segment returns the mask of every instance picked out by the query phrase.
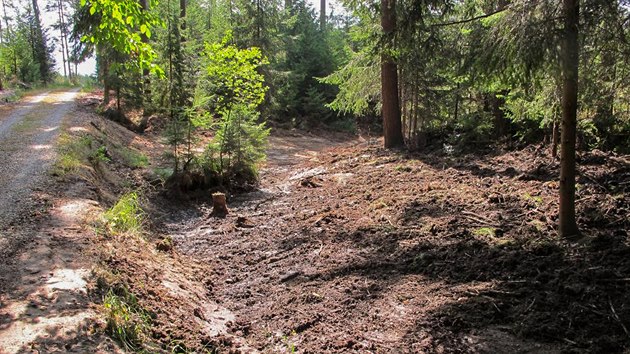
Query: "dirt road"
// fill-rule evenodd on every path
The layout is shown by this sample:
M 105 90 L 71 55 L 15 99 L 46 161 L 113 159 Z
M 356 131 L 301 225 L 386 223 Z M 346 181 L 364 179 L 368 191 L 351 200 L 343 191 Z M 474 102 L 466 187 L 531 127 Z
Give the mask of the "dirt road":
M 54 139 L 58 136 L 63 119 L 71 109 L 77 92 L 73 91 L 52 93 L 48 92 L 27 98 L 0 120 L 0 165 L 2 169 L 0 176 L 0 208 L 3 212 L 0 216 L 0 227 L 4 234 L 8 228 L 19 221 L 26 211 L 33 208 L 33 201 L 32 194 L 46 178 L 45 171 L 49 167 L 55 156 L 53 147 Z M 7 233 L 0 240 L 0 248 L 4 254 L 15 252 L 19 242 L 14 236 Z
M 79 225 L 82 210 L 86 210 L 85 200 L 64 198 L 48 171 L 56 159 L 55 142 L 63 128 L 79 118 L 74 111 L 78 89 L 47 92 L 25 98 L 13 107 L 3 109 L 0 121 L 0 270 L 0 353 L 47 352 L 55 351 L 82 352 L 81 348 L 98 347 L 97 343 L 86 343 L 83 334 L 89 327 L 89 320 L 94 317 L 88 305 L 85 277 L 88 272 L 88 265 L 80 256 L 86 235 Z

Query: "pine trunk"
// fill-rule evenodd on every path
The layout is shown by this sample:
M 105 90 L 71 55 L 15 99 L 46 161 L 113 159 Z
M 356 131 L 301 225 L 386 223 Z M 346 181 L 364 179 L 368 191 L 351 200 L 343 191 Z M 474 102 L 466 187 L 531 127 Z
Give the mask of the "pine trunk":
M 320 29 L 322 32 L 325 31 L 326 25 L 326 0 L 321 0 L 320 5 Z
M 143 104 L 144 102 L 143 111 L 143 116 L 146 117 L 150 115 L 150 111 L 147 108 L 149 105 L 150 107 L 152 91 L 151 93 L 151 87 L 150 70 L 146 67 L 143 71 L 143 82 L 142 86 L 143 90 Z M 143 12 L 147 12 L 149 9 L 149 0 L 140 0 L 139 3 Z M 141 41 L 144 43 L 148 43 L 149 39 L 145 34 L 141 34 Z
M 396 26 L 396 0 L 381 0 L 381 22 L 383 33 L 388 43 L 382 51 L 381 58 L 381 81 L 382 111 L 384 135 L 384 144 L 385 148 L 392 148 L 402 146 L 404 142 L 400 112 L 398 92 L 398 79 L 397 66 L 391 55 L 393 38 L 392 39 Z
M 563 0 L 563 9 L 565 24 L 565 39 L 562 58 L 563 85 L 562 108 L 561 153 L 560 187 L 559 210 L 559 234 L 563 237 L 573 237 L 578 235 L 578 231 L 575 213 L 576 141 L 576 133 L 578 90 L 579 45 L 578 41 L 579 29 L 579 0 Z
M 60 41 L 62 57 L 62 64 L 64 75 L 64 77 L 68 77 L 67 71 L 66 60 L 67 60 L 66 55 L 66 51 L 64 39 L 64 26 L 62 14 L 62 7 L 61 0 L 59 0 L 57 5 L 58 5 L 59 26 L 60 36 Z
M 62 37 L 61 39 L 63 43 L 64 41 L 66 54 L 68 73 L 68 77 L 72 77 L 73 74 L 71 66 L 71 59 L 69 46 L 68 41 L 68 28 L 63 4 L 63 0 L 59 0 L 61 16 L 62 24 Z M 75 70 L 75 76 L 76 74 L 76 68 Z
M 554 118 L 554 122 L 552 127 L 551 146 L 551 156 L 553 159 L 557 159 L 558 136 L 559 132 L 559 125 L 556 119 L 558 118 Z

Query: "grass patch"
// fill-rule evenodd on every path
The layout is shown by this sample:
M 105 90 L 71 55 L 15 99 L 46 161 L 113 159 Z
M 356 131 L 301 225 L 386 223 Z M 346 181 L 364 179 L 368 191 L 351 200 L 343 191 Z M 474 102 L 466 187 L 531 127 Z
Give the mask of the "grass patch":
M 120 151 L 121 155 L 128 166 L 135 168 L 140 168 L 145 167 L 149 165 L 149 160 L 147 156 L 135 150 L 128 148 L 122 148 Z
M 526 192 L 523 196 L 523 200 L 524 200 L 527 202 L 531 202 L 537 208 L 542 206 L 543 205 L 543 201 L 542 197 L 538 196 L 532 196 L 531 194 L 527 193 Z
M 482 227 L 473 231 L 473 234 L 477 236 L 484 236 L 495 237 L 496 235 L 496 229 L 491 227 Z
M 103 302 L 107 317 L 106 324 L 106 332 L 127 350 L 136 351 L 141 350 L 146 339 L 150 328 L 151 318 L 150 314 L 140 306 L 135 295 L 124 287 L 120 287 L 115 290 L 113 288 L 108 291 L 104 297 Z
M 103 217 L 107 230 L 111 235 L 128 234 L 140 234 L 142 230 L 144 218 L 144 212 L 140 205 L 139 196 L 135 191 L 122 196 L 120 200 L 111 208 L 104 213 Z
M 93 140 L 90 136 L 83 136 L 78 138 L 63 132 L 59 137 L 57 144 L 58 154 L 57 160 L 54 162 L 52 173 L 55 175 L 63 176 L 68 173 L 77 171 L 81 166 L 86 165 L 89 160 L 92 151 L 91 147 Z

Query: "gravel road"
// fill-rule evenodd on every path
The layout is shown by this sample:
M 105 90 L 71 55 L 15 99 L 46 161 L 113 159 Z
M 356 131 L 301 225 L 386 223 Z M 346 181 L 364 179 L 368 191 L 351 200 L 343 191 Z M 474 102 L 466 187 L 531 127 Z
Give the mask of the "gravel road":
M 46 172 L 53 162 L 55 157 L 54 141 L 58 136 L 64 119 L 72 110 L 79 89 L 61 91 L 47 92 L 26 98 L 4 116 L 0 118 L 0 259 L 12 255 L 27 235 L 20 231 L 22 227 L 21 222 L 25 217 L 33 213 L 36 205 L 33 193 L 42 189 L 47 177 Z

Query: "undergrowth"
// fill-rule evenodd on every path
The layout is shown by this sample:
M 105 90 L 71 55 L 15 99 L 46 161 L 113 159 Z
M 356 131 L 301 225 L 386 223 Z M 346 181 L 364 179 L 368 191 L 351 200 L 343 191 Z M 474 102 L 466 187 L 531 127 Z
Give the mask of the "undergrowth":
M 138 192 L 131 192 L 122 196 L 118 202 L 111 208 L 104 213 L 103 217 L 105 225 L 109 234 L 113 235 L 126 234 L 141 234 L 143 226 L 144 216 L 144 212 L 140 204 Z
M 149 165 L 149 160 L 147 156 L 141 153 L 129 148 L 121 148 L 120 152 L 124 160 L 127 165 L 134 168 L 138 168 L 145 167 Z
M 92 153 L 92 149 L 91 147 L 93 140 L 91 136 L 86 136 L 76 137 L 66 133 L 62 133 L 59 137 L 57 143 L 58 155 L 57 159 L 53 165 L 52 173 L 59 176 L 63 176 L 71 172 L 75 172 L 88 161 Z
M 104 297 L 103 302 L 107 317 L 106 324 L 106 332 L 122 346 L 127 350 L 136 351 L 141 350 L 149 332 L 151 321 L 152 320 L 150 314 L 140 306 L 136 296 L 125 287 L 119 287 L 115 289 L 111 287 Z

